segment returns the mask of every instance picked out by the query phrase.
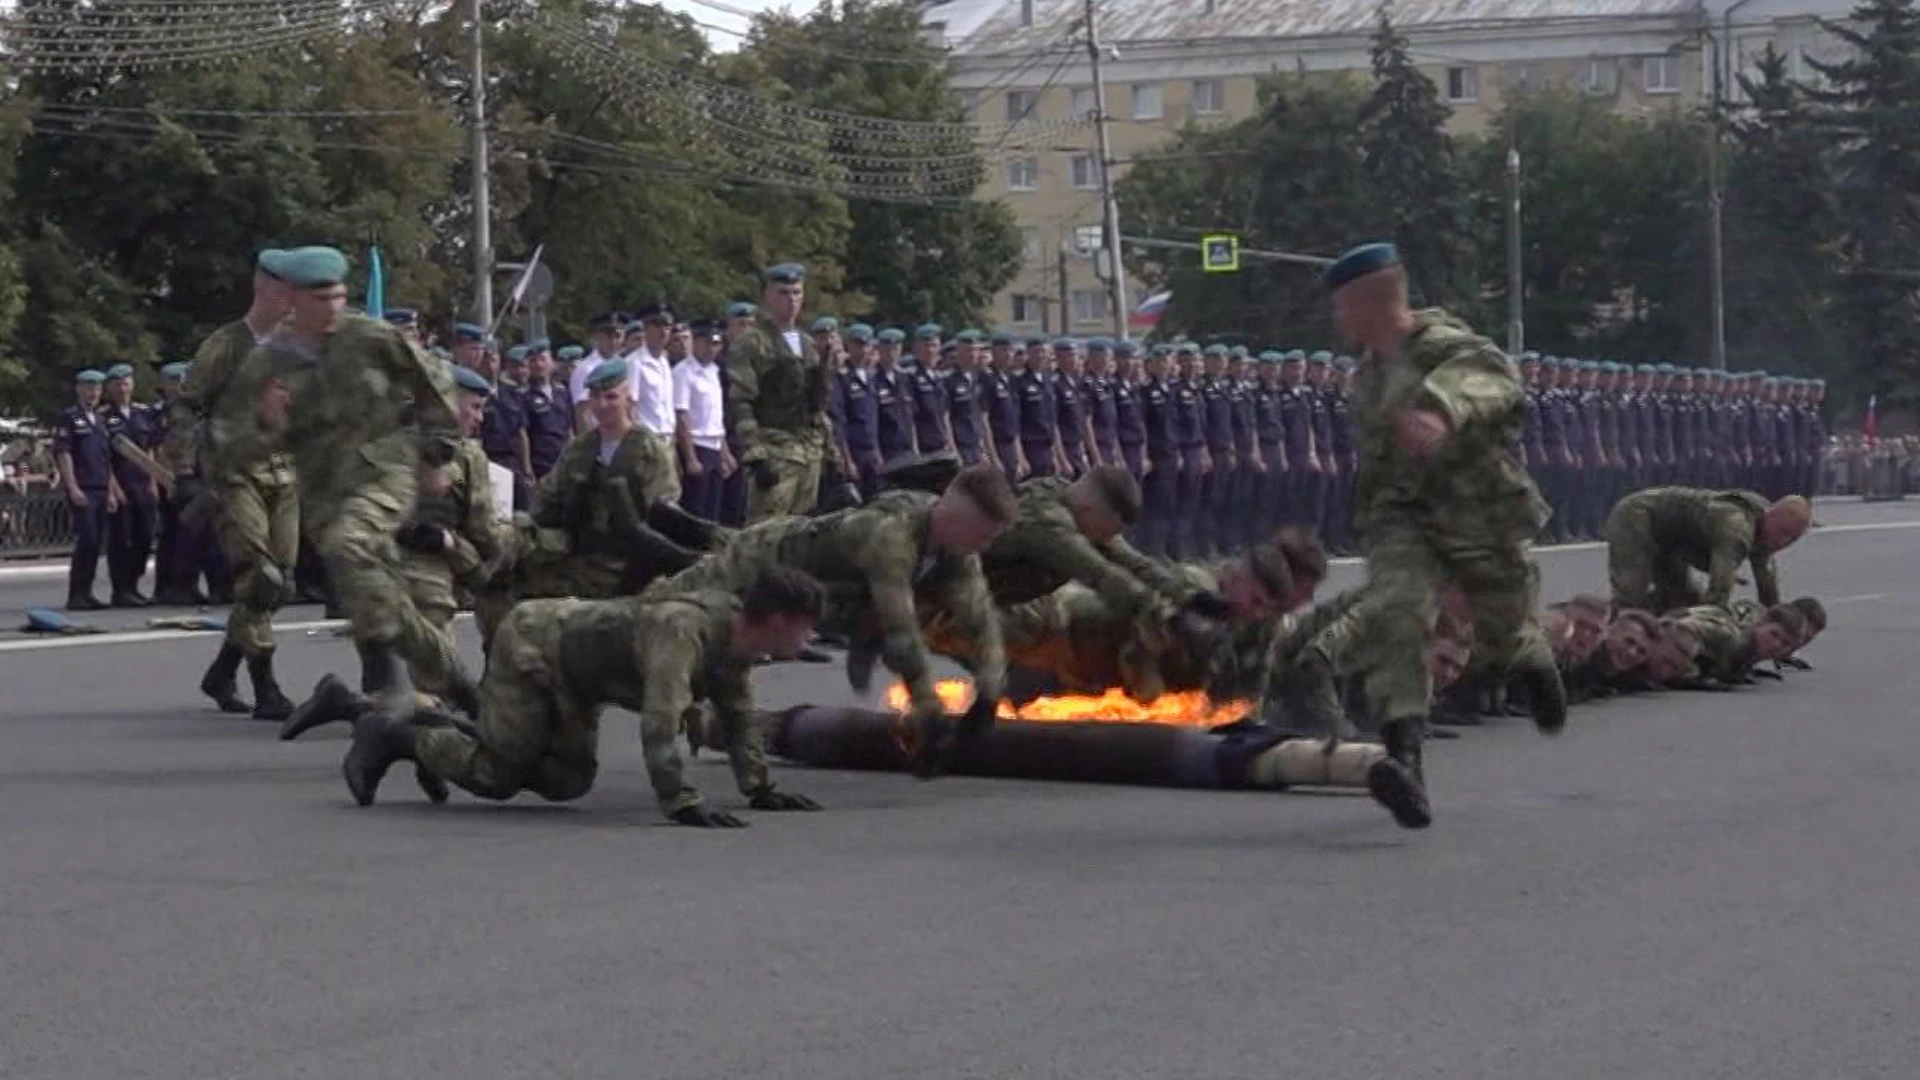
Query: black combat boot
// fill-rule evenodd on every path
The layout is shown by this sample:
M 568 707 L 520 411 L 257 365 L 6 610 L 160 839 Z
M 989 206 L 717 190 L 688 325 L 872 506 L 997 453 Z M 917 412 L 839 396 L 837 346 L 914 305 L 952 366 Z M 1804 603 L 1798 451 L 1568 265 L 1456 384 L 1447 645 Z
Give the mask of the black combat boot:
M 67 611 L 94 611 L 105 610 L 107 606 L 90 593 L 71 592 L 65 605 Z
M 255 698 L 252 719 L 277 722 L 287 719 L 294 710 L 294 703 L 286 697 L 277 684 L 272 665 L 273 653 L 269 651 L 247 659 L 247 667 Z
M 1426 724 L 1422 718 L 1390 720 L 1381 725 L 1380 738 L 1389 758 L 1406 767 L 1424 789 L 1424 776 L 1422 756 L 1423 730 Z
M 1369 767 L 1365 777 L 1367 788 L 1371 796 L 1391 813 L 1397 824 L 1404 828 L 1415 829 L 1425 828 L 1432 823 L 1432 811 L 1417 765 L 1413 766 L 1394 756 L 1390 755 Z
M 216 657 L 203 676 L 200 685 L 201 691 L 214 700 L 221 712 L 233 714 L 249 713 L 253 706 L 237 696 L 237 673 L 245 656 L 236 645 L 226 641 L 222 646 Z
M 1532 717 L 1538 731 L 1546 735 L 1557 735 L 1565 728 L 1568 714 L 1567 690 L 1547 647 L 1540 645 L 1516 662 L 1511 674 L 1513 680 L 1522 690 L 1530 706 Z
M 350 792 L 361 807 L 373 805 L 380 783 L 388 769 L 397 761 L 414 760 L 417 729 L 410 721 L 395 718 L 377 709 L 364 712 L 355 719 L 352 742 L 342 764 L 343 774 Z
M 390 643 L 371 643 L 361 649 L 363 691 L 375 700 L 375 707 L 397 719 L 406 720 L 411 718 L 417 706 L 411 676 L 407 665 L 397 654 Z
M 367 702 L 336 675 L 328 674 L 317 683 L 310 697 L 293 708 L 281 726 L 279 734 L 280 741 L 291 741 L 312 728 L 332 723 L 351 720 L 367 707 Z

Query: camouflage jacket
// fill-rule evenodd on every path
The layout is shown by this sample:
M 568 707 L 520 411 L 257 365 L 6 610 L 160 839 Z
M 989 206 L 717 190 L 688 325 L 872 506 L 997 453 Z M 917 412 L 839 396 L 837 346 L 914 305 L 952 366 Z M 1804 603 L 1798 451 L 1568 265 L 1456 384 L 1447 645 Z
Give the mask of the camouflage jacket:
M 501 554 L 505 529 L 496 519 L 488 460 L 478 440 L 466 438 L 456 448 L 454 460 L 448 465 L 449 490 L 441 496 L 419 495 L 415 515 L 418 520 L 448 529 L 454 544 L 439 556 L 415 555 L 411 557 L 444 560 L 455 580 L 467 585 L 477 585 L 486 578 L 486 570 Z
M 1731 681 L 1743 675 L 1753 666 L 1754 660 L 1749 635 L 1731 611 L 1722 606 L 1707 604 L 1682 609 L 1671 616 L 1676 623 L 1691 631 L 1699 641 L 1701 647 L 1695 657 L 1696 674 L 1723 681 Z
M 349 314 L 318 348 L 307 346 L 283 331 L 251 351 L 219 402 L 214 418 L 214 446 L 231 461 L 260 462 L 277 444 L 286 446 L 299 478 L 302 505 L 336 506 L 374 479 L 399 470 L 413 471 L 423 459 L 439 464 L 450 460 L 459 441 L 455 384 L 448 366 L 412 346 L 389 323 Z M 258 423 L 257 410 L 264 389 L 277 382 L 291 392 L 284 432 L 267 431 Z
M 1118 537 L 1097 545 L 1082 532 L 1062 496 L 1073 481 L 1063 477 L 1044 477 L 1023 482 L 1017 489 L 1019 512 L 1015 523 L 982 554 L 981 563 L 996 604 L 1004 608 L 1038 599 L 1073 581 L 1092 588 L 1115 612 L 1126 619 L 1149 613 L 1164 618 L 1170 605 L 1147 582 L 1163 572 L 1151 560 Z
M 798 463 L 817 462 L 827 457 L 832 438 L 827 412 L 831 377 L 809 334 L 800 332 L 800 353 L 794 353 L 779 330 L 763 317 L 729 340 L 727 364 L 728 386 L 727 404 L 729 427 L 742 446 L 741 463 L 765 460 Z
M 1646 515 L 1649 538 L 1655 550 L 1639 555 L 1649 560 L 1662 556 L 1678 558 L 1690 567 L 1707 572 L 1709 579 L 1703 602 L 1723 606 L 1729 602 L 1741 563 L 1751 566 L 1755 589 L 1762 606 L 1780 603 L 1776 568 L 1772 556 L 1758 547 L 1758 525 L 1769 504 L 1760 494 L 1741 490 L 1719 491 L 1681 487 L 1647 489 L 1629 496 L 1615 508 L 1615 515 L 1637 512 Z
M 1417 312 L 1415 328 L 1397 357 L 1366 355 L 1352 394 L 1360 463 L 1355 500 L 1356 518 L 1363 532 L 1374 519 L 1410 517 L 1425 527 L 1458 539 L 1508 543 L 1530 538 L 1546 519 L 1546 508 L 1515 451 L 1525 416 L 1525 396 L 1512 363 L 1491 343 L 1448 314 L 1436 309 Z M 1444 417 L 1452 430 L 1429 458 L 1416 458 L 1399 447 L 1393 417 L 1408 409 L 1430 410 Z
M 243 318 L 220 327 L 202 343 L 184 381 L 168 409 L 169 432 L 165 452 L 169 460 L 181 463 L 198 462 L 207 476 L 217 482 L 243 477 L 265 485 L 285 485 L 292 482 L 291 460 L 271 438 L 255 443 L 256 460 L 242 460 L 212 444 L 210 428 L 245 360 L 257 345 L 253 332 Z
M 615 501 L 630 495 L 634 511 L 642 520 L 653 503 L 678 501 L 682 489 L 671 449 L 665 440 L 637 424 L 624 435 L 607 466 L 599 460 L 601 441 L 598 429 L 591 429 L 569 441 L 555 466 L 538 482 L 533 493 L 529 516 L 537 526 L 566 533 L 572 553 L 590 556 L 613 556 L 624 560 L 629 545 L 623 509 Z

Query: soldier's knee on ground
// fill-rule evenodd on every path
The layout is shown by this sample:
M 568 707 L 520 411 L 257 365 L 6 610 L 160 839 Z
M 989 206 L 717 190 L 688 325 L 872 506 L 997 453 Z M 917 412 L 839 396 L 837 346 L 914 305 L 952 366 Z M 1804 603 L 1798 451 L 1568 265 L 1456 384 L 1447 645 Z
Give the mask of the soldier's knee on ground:
M 597 777 L 597 763 L 562 763 L 548 758 L 537 767 L 526 787 L 545 800 L 551 802 L 567 802 L 579 799 L 590 791 Z

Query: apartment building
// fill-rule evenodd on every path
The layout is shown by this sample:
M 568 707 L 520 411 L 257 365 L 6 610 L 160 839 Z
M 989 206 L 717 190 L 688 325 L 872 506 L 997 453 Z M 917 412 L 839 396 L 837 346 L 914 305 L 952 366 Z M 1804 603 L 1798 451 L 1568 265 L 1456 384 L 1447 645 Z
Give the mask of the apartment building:
M 1577 86 L 1631 113 L 1701 104 L 1719 83 L 1737 96 L 1736 72 L 1747 71 L 1769 43 L 1790 58 L 1798 77 L 1817 78 L 1807 59 L 1832 60 L 1839 46 L 1818 21 L 1845 17 L 1851 4 L 1838 0 L 1398 0 L 1390 9 L 1415 58 L 1449 102 L 1456 134 L 1484 131 L 1510 94 L 1552 84 Z M 1254 112 L 1258 79 L 1277 72 L 1367 72 L 1378 0 L 1101 0 L 1097 7 L 1115 175 L 1190 124 L 1232 123 Z M 1004 198 L 1016 213 L 1024 242 L 1022 271 L 997 300 L 994 322 L 1022 330 L 1093 334 L 1112 328 L 1105 289 L 1096 269 L 1101 230 L 1100 166 L 1094 127 L 1090 124 L 1066 131 L 1043 150 L 999 164 L 980 191 L 981 198 Z M 926 11 L 929 39 L 949 48 L 955 84 L 979 122 L 1057 121 L 1094 114 L 1094 95 L 1084 36 L 1085 0 L 953 0 Z M 1143 300 L 1138 283 L 1129 283 L 1130 306 Z

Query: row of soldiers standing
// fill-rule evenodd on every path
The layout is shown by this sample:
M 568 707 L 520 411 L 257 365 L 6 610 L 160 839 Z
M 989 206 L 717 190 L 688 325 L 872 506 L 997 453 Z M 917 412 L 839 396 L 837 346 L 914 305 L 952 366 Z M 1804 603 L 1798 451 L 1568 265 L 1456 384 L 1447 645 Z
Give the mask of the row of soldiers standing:
M 1608 514 L 1621 498 L 1643 488 L 1667 486 L 1753 490 L 1775 500 L 1790 494 L 1815 495 L 1827 436 L 1820 409 L 1826 392 L 1824 380 L 1677 367 L 1668 363 L 1631 365 L 1526 354 L 1520 360 L 1529 403 L 1521 445 L 1523 461 L 1555 513 L 1545 528 L 1551 541 L 1599 539 Z
M 991 462 L 1015 481 L 1038 476 L 1079 476 L 1103 464 L 1123 465 L 1142 486 L 1146 501 L 1136 540 L 1149 553 L 1185 558 L 1231 551 L 1288 524 L 1318 530 L 1337 551 L 1352 548 L 1351 503 L 1357 461 L 1348 394 L 1355 362 L 1326 352 L 1268 350 L 1254 357 L 1244 346 L 1159 344 L 1144 352 L 1132 341 L 1027 338 L 964 329 L 943 344 L 940 326 L 925 324 L 912 332 L 854 324 L 843 328 L 827 317 L 812 324 L 817 347 L 839 363 L 830 410 L 838 469 L 871 496 L 885 467 L 904 459 L 952 452 L 964 463 Z

